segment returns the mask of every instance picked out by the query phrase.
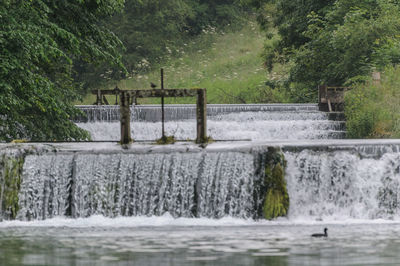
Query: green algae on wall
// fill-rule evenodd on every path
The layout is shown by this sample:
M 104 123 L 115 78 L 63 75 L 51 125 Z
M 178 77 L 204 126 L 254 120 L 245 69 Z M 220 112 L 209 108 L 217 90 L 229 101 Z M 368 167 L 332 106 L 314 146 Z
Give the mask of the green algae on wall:
M 3 155 L 0 159 L 0 221 L 2 218 L 7 219 L 15 219 L 15 218 L 19 209 L 18 199 L 19 201 L 18 195 L 20 188 L 22 169 L 24 161 L 24 157 L 12 156 Z
M 265 219 L 273 219 L 282 216 L 286 216 L 289 208 L 289 197 L 286 186 L 285 175 L 285 171 L 286 163 L 283 154 L 279 148 L 269 147 L 266 154 L 265 163 L 265 170 L 264 172 L 265 176 L 264 181 L 266 190 L 264 202 L 263 207 L 263 214 Z
M 160 145 L 173 144 L 177 141 L 176 140 L 174 136 L 162 136 L 161 138 L 156 141 L 156 143 Z

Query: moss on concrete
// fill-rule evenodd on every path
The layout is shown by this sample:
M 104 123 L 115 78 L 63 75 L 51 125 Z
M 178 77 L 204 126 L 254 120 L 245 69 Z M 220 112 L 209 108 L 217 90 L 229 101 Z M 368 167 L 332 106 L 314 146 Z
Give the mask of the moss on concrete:
M 155 142 L 160 145 L 173 144 L 177 141 L 176 140 L 174 136 L 164 136 L 162 137 Z
M 265 219 L 273 219 L 282 216 L 286 216 L 289 208 L 289 197 L 286 186 L 285 175 L 284 169 L 286 166 L 286 164 L 283 153 L 281 152 L 279 148 L 268 148 L 268 152 L 266 153 L 265 166 L 265 172 L 264 170 L 265 177 L 264 181 L 266 190 L 264 202 L 263 207 L 263 214 Z
M 18 196 L 20 188 L 21 181 L 22 169 L 24 161 L 24 157 L 9 157 L 4 154 L 1 159 L 0 166 L 1 171 L 0 172 L 0 217 L 8 219 L 15 219 L 16 216 L 19 209 L 19 205 L 18 203 L 19 199 Z
M 15 139 L 10 142 L 12 143 L 26 143 L 29 141 L 25 139 Z

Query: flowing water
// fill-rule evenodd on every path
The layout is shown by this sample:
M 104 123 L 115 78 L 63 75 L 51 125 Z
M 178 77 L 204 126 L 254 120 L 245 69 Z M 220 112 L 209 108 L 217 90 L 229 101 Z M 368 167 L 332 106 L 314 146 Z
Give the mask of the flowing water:
M 340 116 L 335 117 L 323 112 L 319 112 L 316 104 L 255 104 L 253 105 L 210 105 L 207 109 L 207 134 L 216 140 L 286 140 L 309 139 L 336 139 L 345 137 L 345 125 Z M 119 109 L 113 105 L 99 108 L 80 106 L 81 110 L 85 112 L 87 117 L 78 119 L 77 122 L 78 126 L 90 132 L 93 140 L 103 141 L 116 140 L 120 139 Z M 167 105 L 165 109 L 165 129 L 166 135 L 174 135 L 177 140 L 196 139 L 195 105 Z M 161 138 L 161 113 L 160 106 L 139 106 L 131 107 L 132 119 L 131 125 L 132 137 L 136 140 L 155 140 Z
M 100 214 L 109 217 L 123 216 L 154 215 L 161 215 L 167 212 L 176 217 L 203 217 L 220 218 L 224 216 L 247 218 L 253 217 L 259 200 L 256 195 L 258 187 L 254 182 L 260 182 L 260 177 L 254 174 L 253 155 L 235 152 L 214 153 L 120 154 L 76 154 L 60 155 L 56 154 L 34 155 L 27 156 L 24 167 L 23 181 L 21 185 L 19 218 L 24 220 L 49 218 L 61 215 L 77 218 Z
M 37 144 L 25 158 L 20 186 L 17 220 L 7 220 L 7 211 L 3 213 L 4 221 L 0 222 L 0 265 L 367 265 L 398 265 L 400 258 L 400 140 L 342 140 L 345 128 L 340 116 L 318 112 L 315 105 L 246 105 L 230 106 L 219 105 L 208 107 L 208 129 L 211 136 L 222 139 L 251 139 L 251 141 L 216 143 L 201 148 L 193 144 L 183 143 L 167 146 L 135 144 L 125 150 L 112 143 L 51 144 L 43 147 Z M 269 146 L 281 147 L 287 162 L 285 177 L 290 199 L 290 207 L 288 217 L 270 221 L 262 220 L 264 153 Z M 83 128 L 91 128 L 92 137 L 97 140 L 119 139 L 118 109 L 114 107 L 90 109 L 93 115 L 77 123 Z M 133 107 L 133 138 L 152 140 L 157 138 L 156 128 L 160 127 L 158 107 Z M 194 106 L 169 106 L 168 116 L 167 131 L 182 139 L 193 138 Z M 2 145 L 2 157 L 18 154 L 10 146 Z M 328 228 L 328 238 L 311 238 L 311 233 L 322 233 L 324 227 Z
M 74 221 L 58 219 L 28 224 L 0 224 L 0 260 L 2 265 L 165 265 L 311 265 L 398 265 L 400 249 L 400 228 L 399 224 L 385 222 L 356 224 L 349 223 L 335 224 L 298 224 L 282 222 L 257 222 L 242 220 L 213 220 L 175 219 L 168 217 L 128 218 L 106 219 L 102 217 L 92 217 L 91 219 Z M 320 232 L 327 226 L 329 237 L 317 239 L 309 236 L 313 233 Z

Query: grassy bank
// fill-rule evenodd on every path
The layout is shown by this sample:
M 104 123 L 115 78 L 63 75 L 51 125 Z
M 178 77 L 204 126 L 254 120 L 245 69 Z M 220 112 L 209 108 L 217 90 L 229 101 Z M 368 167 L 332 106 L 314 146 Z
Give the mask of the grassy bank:
M 345 99 L 345 113 L 347 121 L 346 125 L 347 131 L 347 136 L 351 138 L 400 138 L 400 92 L 399 88 L 400 84 L 400 67 L 389 67 L 381 75 L 382 79 L 380 84 L 375 84 L 371 81 L 364 83 L 355 85 L 353 89 L 346 94 Z
M 160 86 L 160 68 L 164 68 L 165 78 L 165 88 L 191 88 L 196 87 L 207 88 L 208 103 L 249 103 L 272 102 L 287 102 L 289 97 L 277 89 L 272 89 L 266 85 L 268 79 L 273 79 L 276 73 L 268 74 L 263 65 L 263 60 L 260 56 L 265 40 L 254 20 L 248 20 L 239 30 L 237 26 L 227 28 L 223 31 L 218 31 L 213 28 L 206 29 L 201 36 L 187 43 L 179 49 L 170 52 L 180 56 L 169 56 L 162 64 L 152 67 L 153 71 L 133 75 L 127 79 L 121 81 L 117 84 L 120 89 L 137 89 L 150 88 L 150 81 Z M 195 99 L 168 99 L 166 103 L 194 103 Z M 81 104 L 92 104 L 95 100 L 94 95 L 88 95 Z M 156 103 L 159 101 L 152 99 L 140 99 L 138 103 Z M 114 98 L 110 96 L 110 102 L 115 102 Z M 115 84 L 109 87 L 113 88 Z

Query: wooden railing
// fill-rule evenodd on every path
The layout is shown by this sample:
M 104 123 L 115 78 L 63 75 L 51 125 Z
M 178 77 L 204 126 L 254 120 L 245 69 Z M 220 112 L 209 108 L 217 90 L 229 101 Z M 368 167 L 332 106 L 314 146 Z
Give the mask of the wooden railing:
M 321 111 L 327 111 L 331 112 L 336 111 L 343 111 L 344 105 L 344 94 L 348 89 L 349 91 L 350 87 L 332 87 L 324 85 L 320 85 L 322 86 L 319 86 L 318 103 L 320 112 Z

